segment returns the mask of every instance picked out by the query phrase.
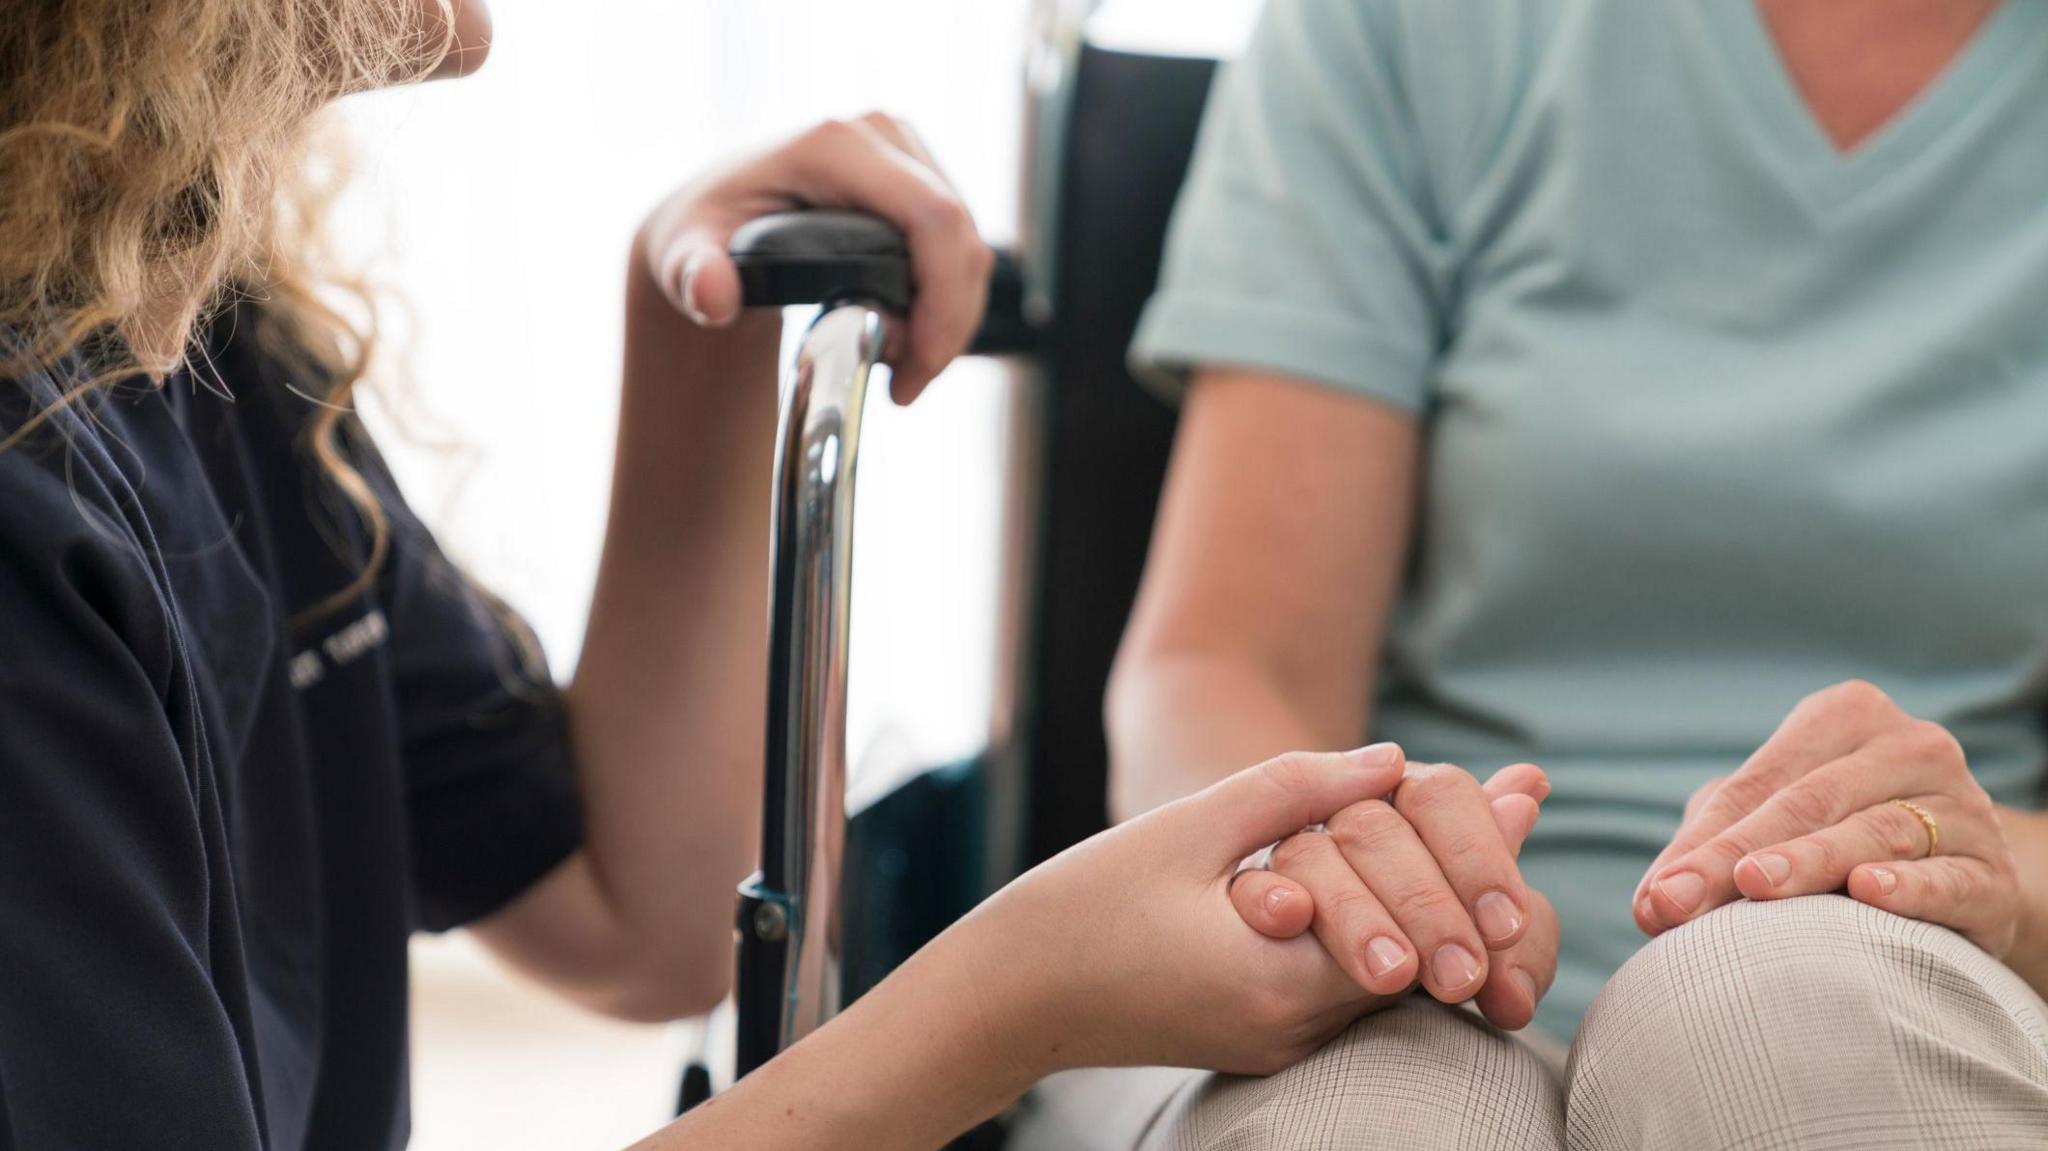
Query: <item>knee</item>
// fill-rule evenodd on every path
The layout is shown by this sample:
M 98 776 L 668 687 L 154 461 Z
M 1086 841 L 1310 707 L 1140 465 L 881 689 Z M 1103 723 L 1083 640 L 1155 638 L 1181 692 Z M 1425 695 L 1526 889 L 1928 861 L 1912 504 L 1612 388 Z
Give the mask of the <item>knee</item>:
M 1266 1079 L 1215 1076 L 1200 1090 L 1187 1093 L 1160 1120 L 1145 1148 L 1295 1147 L 1310 1141 L 1334 1151 L 1515 1151 L 1554 1144 L 1563 1124 L 1562 1099 L 1548 1071 L 1536 1056 L 1467 1013 L 1418 996 L 1361 1021 L 1301 1063 Z M 1456 1113 L 1446 1117 L 1446 1101 L 1459 1101 Z
M 1612 978 L 1583 1020 L 1568 1077 L 1573 1146 L 1749 1147 L 1760 1123 L 1824 1130 L 1844 1114 L 1884 1114 L 1893 1109 L 1962 1108 L 2036 1123 L 2048 1097 L 2048 1064 L 2036 1039 L 2039 1004 L 2007 968 L 1954 933 L 1833 895 L 1728 905 L 1649 942 Z M 1927 1075 L 1927 1067 L 1984 1067 L 1983 1084 L 2035 1084 L 2012 1098 L 1956 1098 L 1962 1079 Z
M 1723 1030 L 1774 1028 L 1817 1014 L 1835 1018 L 1884 1011 L 1886 1004 L 1879 968 L 1910 959 L 1910 940 L 1890 939 L 1875 917 L 1895 918 L 1842 896 L 1829 895 L 1768 902 L 1738 901 L 1652 939 L 1615 974 L 1587 1014 L 1585 1032 L 1649 1029 L 1702 1042 L 1714 1042 Z

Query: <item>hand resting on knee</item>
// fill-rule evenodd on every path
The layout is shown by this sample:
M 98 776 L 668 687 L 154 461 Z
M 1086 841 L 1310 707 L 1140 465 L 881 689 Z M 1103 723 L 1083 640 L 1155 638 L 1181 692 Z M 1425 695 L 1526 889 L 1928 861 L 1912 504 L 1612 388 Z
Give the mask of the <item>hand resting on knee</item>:
M 1508 1030 L 1526 1026 L 1554 976 L 1558 938 L 1557 918 L 1547 899 L 1523 883 L 1515 858 L 1535 821 L 1549 782 L 1539 769 L 1526 763 L 1504 768 L 1483 785 L 1465 770 L 1449 765 L 1408 763 L 1399 786 L 1390 796 L 1351 805 L 1317 828 L 1294 835 L 1274 847 L 1269 870 L 1242 872 L 1232 887 L 1233 901 L 1246 921 L 1270 937 L 1290 938 L 1310 929 L 1355 982 L 1376 998 L 1370 1009 L 1389 1004 L 1418 986 L 1446 1004 L 1474 1000 L 1487 1019 Z

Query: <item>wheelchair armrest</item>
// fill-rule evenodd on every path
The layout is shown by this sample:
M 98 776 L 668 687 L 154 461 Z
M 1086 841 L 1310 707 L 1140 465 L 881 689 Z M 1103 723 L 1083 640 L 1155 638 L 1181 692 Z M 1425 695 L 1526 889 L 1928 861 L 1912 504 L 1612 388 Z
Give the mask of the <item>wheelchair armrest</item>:
M 747 223 L 735 233 L 728 248 L 740 274 L 743 303 L 748 307 L 807 305 L 863 297 L 899 314 L 908 308 L 912 290 L 908 250 L 902 235 L 889 223 L 866 213 L 836 210 L 802 210 L 768 215 Z M 988 311 L 971 349 L 980 355 L 1026 351 L 1034 345 L 1035 332 L 1023 313 L 1024 281 L 1021 267 L 1013 254 L 999 250 L 991 281 Z

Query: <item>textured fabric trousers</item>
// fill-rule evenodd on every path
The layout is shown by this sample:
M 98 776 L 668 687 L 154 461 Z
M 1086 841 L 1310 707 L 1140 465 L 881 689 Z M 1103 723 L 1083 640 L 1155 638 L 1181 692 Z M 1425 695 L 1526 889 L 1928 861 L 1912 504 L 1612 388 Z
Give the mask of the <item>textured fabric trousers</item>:
M 1569 1056 L 1489 1027 L 1474 1014 L 1417 997 L 1356 1024 L 1317 1054 L 1285 1072 L 1263 1079 L 1146 1070 L 1073 1073 L 1056 1079 L 1024 1120 L 1018 1145 L 1151 1151 L 1250 1151 L 1270 1148 L 1345 1151 L 1679 1151 L 2048 1149 L 2048 1005 L 2006 967 L 1949 930 L 1899 918 L 1836 895 L 1764 903 L 1738 902 L 1651 941 L 1614 976 L 1587 1014 Z

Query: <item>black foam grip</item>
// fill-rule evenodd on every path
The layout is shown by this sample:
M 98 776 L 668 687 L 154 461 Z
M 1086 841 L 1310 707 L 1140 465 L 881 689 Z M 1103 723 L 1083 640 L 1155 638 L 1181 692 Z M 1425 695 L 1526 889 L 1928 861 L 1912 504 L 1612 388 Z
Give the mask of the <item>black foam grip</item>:
M 743 304 L 748 307 L 808 305 L 865 297 L 896 313 L 907 310 L 911 298 L 909 255 L 904 237 L 889 223 L 865 213 L 834 210 L 808 210 L 774 214 L 753 220 L 736 231 L 728 248 L 740 274 Z

